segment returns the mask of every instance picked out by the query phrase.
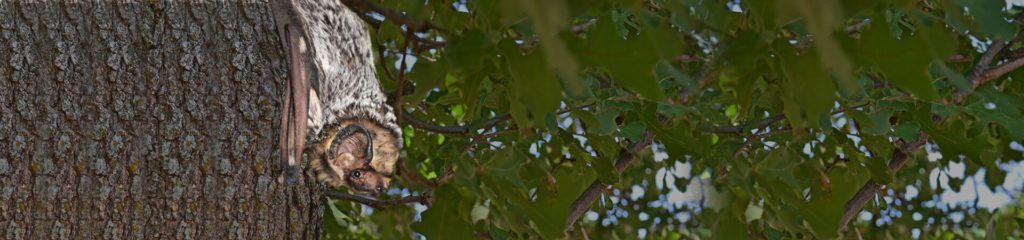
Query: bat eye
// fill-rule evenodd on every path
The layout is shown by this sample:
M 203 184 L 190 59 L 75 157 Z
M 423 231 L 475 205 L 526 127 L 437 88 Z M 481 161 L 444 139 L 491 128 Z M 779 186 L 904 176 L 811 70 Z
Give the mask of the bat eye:
M 376 191 L 377 190 L 379 192 L 383 193 L 385 189 L 382 187 L 377 187 Z
M 355 170 L 354 172 L 353 170 L 352 176 L 356 178 L 360 178 L 362 174 L 361 175 L 361 171 L 357 170 Z

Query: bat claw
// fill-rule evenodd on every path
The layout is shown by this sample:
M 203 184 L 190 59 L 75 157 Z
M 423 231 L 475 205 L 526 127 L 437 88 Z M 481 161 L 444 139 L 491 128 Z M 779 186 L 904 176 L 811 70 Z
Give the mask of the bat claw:
M 294 166 L 287 166 L 284 172 L 284 184 L 288 186 L 293 186 L 297 184 L 298 180 L 298 167 Z

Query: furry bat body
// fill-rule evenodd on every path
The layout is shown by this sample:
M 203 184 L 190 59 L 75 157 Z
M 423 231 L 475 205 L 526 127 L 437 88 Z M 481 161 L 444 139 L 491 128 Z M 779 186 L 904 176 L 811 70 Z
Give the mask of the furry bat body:
M 376 191 L 379 184 L 386 188 L 387 176 L 393 174 L 401 146 L 401 130 L 378 82 L 375 70 L 371 42 L 365 25 L 357 14 L 336 0 L 282 0 L 274 5 L 275 17 L 281 37 L 287 51 L 289 74 L 283 104 L 281 144 L 282 159 L 287 165 L 286 180 L 294 181 L 300 167 L 301 155 L 308 143 L 313 150 L 311 165 L 320 180 L 334 187 L 347 186 L 359 192 L 365 190 Z M 385 179 L 368 183 L 350 181 L 343 176 L 353 176 L 357 169 L 360 178 L 367 177 Z M 356 125 L 363 130 L 349 134 L 342 130 Z

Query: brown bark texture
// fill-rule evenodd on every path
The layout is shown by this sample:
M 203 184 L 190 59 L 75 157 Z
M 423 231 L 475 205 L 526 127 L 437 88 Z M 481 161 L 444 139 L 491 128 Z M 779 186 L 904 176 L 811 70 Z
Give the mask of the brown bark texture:
M 305 180 L 293 186 L 282 185 L 277 144 L 281 93 L 287 71 L 286 64 L 269 6 L 265 0 L 223 1 L 42 1 L 0 0 L 0 239 L 244 239 L 319 238 L 325 195 L 310 173 L 304 173 Z

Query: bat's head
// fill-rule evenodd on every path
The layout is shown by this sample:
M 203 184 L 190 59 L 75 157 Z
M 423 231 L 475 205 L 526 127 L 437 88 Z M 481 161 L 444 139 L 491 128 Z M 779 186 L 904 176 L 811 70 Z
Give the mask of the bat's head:
M 314 154 L 318 157 L 310 164 L 317 173 L 317 178 L 323 182 L 333 187 L 346 186 L 357 194 L 375 196 L 387 190 L 391 180 L 388 176 L 392 174 L 399 155 L 399 144 L 396 137 L 390 132 L 369 121 L 346 121 L 338 125 L 326 127 L 322 141 L 314 147 Z
M 385 192 L 389 187 L 391 179 L 384 175 L 370 168 L 365 160 L 357 157 L 350 153 L 342 153 L 339 155 L 321 159 L 324 164 L 313 164 L 318 174 L 318 179 L 334 188 L 345 186 L 356 194 L 366 196 L 376 196 Z

